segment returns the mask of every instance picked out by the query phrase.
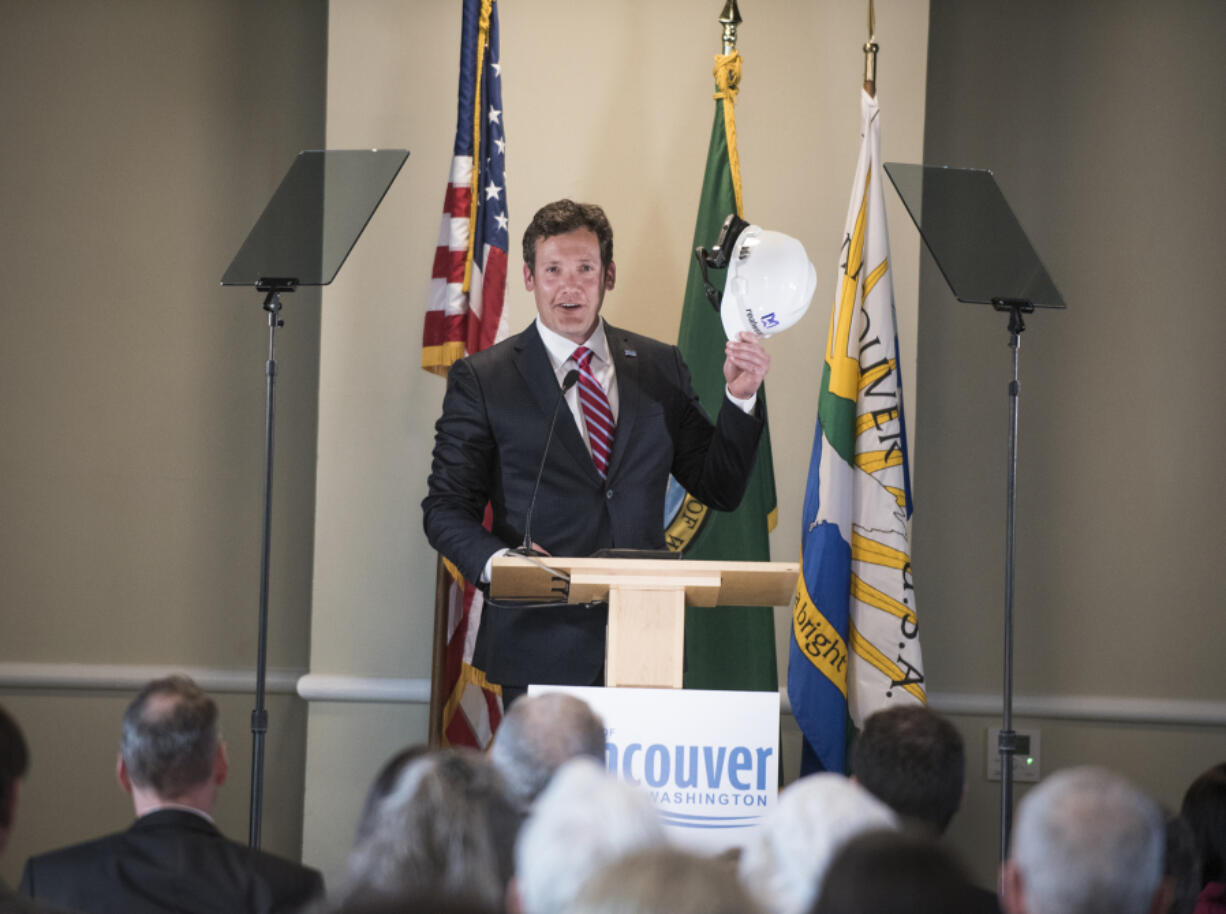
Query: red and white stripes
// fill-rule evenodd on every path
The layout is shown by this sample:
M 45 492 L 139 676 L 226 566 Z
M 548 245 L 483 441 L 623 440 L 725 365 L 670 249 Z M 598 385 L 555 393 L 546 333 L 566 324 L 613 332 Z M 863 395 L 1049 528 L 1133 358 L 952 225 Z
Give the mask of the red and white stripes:
M 578 364 L 580 371 L 579 394 L 594 464 L 601 477 L 606 477 L 613 444 L 615 422 L 607 395 L 591 369 L 592 350 L 580 345 L 572 356 Z

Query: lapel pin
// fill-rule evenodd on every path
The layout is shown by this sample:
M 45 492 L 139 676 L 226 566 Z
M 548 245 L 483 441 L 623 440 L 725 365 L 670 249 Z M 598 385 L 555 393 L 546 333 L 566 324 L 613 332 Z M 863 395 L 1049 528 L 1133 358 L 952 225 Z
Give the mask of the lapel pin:
M 627 357 L 637 357 L 637 352 L 633 349 L 627 347 L 624 351 L 624 355 Z

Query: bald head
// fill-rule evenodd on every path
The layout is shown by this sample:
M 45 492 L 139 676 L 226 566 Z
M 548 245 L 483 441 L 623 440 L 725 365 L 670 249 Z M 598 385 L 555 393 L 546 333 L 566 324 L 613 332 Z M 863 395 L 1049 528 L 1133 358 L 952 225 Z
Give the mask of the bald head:
M 121 741 L 121 757 L 132 786 L 149 790 L 164 800 L 174 799 L 209 781 L 213 775 L 220 741 L 218 705 L 187 676 L 171 676 L 150 682 L 131 702 L 124 714 Z
M 585 702 L 568 694 L 553 692 L 519 699 L 507 714 L 498 730 L 490 752 L 491 761 L 502 775 L 513 798 L 524 808 L 530 806 L 549 783 L 555 771 L 568 760 L 581 757 L 589 758 L 603 765 L 605 757 L 604 724 Z

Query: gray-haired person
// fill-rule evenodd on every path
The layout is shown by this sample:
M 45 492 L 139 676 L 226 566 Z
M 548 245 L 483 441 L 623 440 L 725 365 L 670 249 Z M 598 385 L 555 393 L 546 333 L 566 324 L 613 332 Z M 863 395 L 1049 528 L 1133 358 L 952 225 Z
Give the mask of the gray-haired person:
M 513 799 L 522 809 L 527 810 L 546 787 L 559 767 L 573 758 L 586 757 L 603 764 L 605 757 L 605 736 L 603 721 L 583 700 L 564 693 L 545 693 L 524 698 L 514 703 L 499 727 L 490 751 L 490 759 L 501 774 Z
M 1004 909 L 1011 914 L 1155 914 L 1167 908 L 1168 888 L 1164 882 L 1165 821 L 1157 805 L 1120 775 L 1098 767 L 1080 767 L 1063 770 L 1045 779 L 1022 799 L 1013 831 L 1011 852 L 1002 875 Z
M 515 847 L 515 890 L 509 893 L 508 910 L 522 914 L 570 914 L 583 888 L 597 872 L 622 857 L 635 852 L 657 850 L 667 846 L 667 838 L 658 813 L 645 790 L 613 776 L 595 761 L 579 758 L 563 764 L 538 800 Z
M 217 795 L 228 774 L 228 760 L 216 703 L 187 676 L 171 676 L 148 683 L 128 706 L 124 716 L 116 772 L 120 785 L 131 796 L 137 819 L 127 830 L 30 858 L 25 867 L 20 889 L 28 896 L 84 912 L 178 912 L 182 914 L 209 914 L 220 910 L 258 914 L 295 910 L 324 891 L 319 872 L 224 838 L 211 818 Z
M 368 899 L 403 893 L 425 893 L 454 900 L 471 899 L 489 906 L 501 907 L 513 869 L 513 850 L 521 821 L 520 812 L 507 796 L 501 777 L 485 757 L 473 750 L 449 749 L 424 753 L 403 767 L 389 792 L 376 802 L 369 812 L 365 830 L 350 855 L 347 880 L 338 898 L 348 906 Z

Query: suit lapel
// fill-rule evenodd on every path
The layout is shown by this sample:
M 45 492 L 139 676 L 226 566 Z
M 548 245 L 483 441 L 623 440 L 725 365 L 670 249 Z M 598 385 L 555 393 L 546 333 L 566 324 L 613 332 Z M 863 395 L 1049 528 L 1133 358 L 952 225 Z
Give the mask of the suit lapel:
M 639 381 L 639 362 L 636 350 L 629 343 L 624 332 L 605 323 L 610 356 L 614 364 L 618 389 L 618 418 L 614 436 L 614 444 L 608 471 L 609 479 L 614 477 L 631 441 L 635 422 L 642 405 L 642 391 Z
M 538 333 L 534 322 L 517 337 L 515 361 L 516 365 L 544 418 L 548 421 L 556 408 L 560 388 L 545 346 Z M 601 481 L 570 410 L 564 405 L 559 409 L 554 432 L 555 445 L 560 441 L 577 464 L 582 467 L 593 483 L 600 486 Z

